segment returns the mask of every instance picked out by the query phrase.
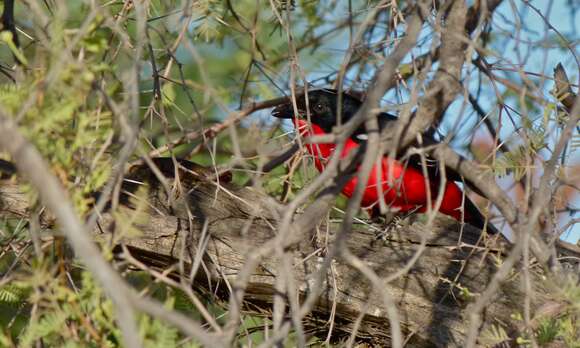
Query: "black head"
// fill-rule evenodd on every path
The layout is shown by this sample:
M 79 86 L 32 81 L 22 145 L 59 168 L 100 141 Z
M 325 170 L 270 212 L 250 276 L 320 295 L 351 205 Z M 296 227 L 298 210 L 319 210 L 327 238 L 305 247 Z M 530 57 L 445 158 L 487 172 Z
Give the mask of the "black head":
M 338 92 L 333 89 L 320 89 L 308 91 L 308 104 L 310 111 L 310 118 L 312 122 L 320 127 L 326 132 L 330 132 L 333 127 L 337 125 L 337 113 Z M 347 93 L 343 92 L 342 97 L 341 124 L 347 122 L 350 118 L 354 116 L 362 104 L 361 100 Z M 291 119 L 295 117 L 292 101 L 275 108 L 272 112 L 273 117 Z M 305 94 L 298 94 L 296 98 L 298 113 L 297 117 L 306 118 L 307 112 L 306 99 Z

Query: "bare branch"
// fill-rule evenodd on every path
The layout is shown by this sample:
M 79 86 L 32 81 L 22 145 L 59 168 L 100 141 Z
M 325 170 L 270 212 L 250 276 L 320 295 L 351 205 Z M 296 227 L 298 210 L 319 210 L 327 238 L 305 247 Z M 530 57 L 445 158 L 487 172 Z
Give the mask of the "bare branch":
M 96 246 L 92 241 L 75 212 L 60 184 L 36 149 L 24 138 L 11 120 L 3 112 L 0 116 L 0 149 L 8 152 L 14 160 L 19 173 L 28 179 L 40 194 L 42 200 L 56 217 L 63 232 L 66 236 L 76 254 L 92 273 L 115 304 L 118 324 L 122 331 L 127 347 L 137 348 L 142 346 L 135 319 L 134 307 L 150 314 L 158 316 L 164 314 L 166 319 L 206 345 L 220 344 L 218 340 L 210 336 L 193 321 L 181 315 L 168 312 L 150 300 L 139 298 L 129 286 L 112 268 L 105 260 Z

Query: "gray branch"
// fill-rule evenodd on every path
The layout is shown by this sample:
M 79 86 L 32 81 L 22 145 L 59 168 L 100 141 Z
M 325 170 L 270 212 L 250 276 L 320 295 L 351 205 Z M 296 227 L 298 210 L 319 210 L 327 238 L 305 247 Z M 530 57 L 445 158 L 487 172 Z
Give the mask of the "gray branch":
M 386 279 L 404 267 L 420 247 L 422 239 L 427 236 L 426 246 L 420 258 L 405 275 L 385 284 L 383 289 L 391 294 L 400 314 L 403 333 L 414 346 L 431 346 L 460 347 L 464 342 L 469 315 L 467 308 L 485 289 L 509 248 L 500 241 L 480 241 L 480 231 L 467 225 L 462 229 L 455 220 L 441 215 L 437 217 L 431 230 L 427 230 L 418 216 L 406 220 L 403 225 L 383 235 L 381 226 L 356 224 L 345 243 L 349 250 L 380 277 Z M 247 255 L 276 239 L 277 213 L 272 210 L 269 197 L 251 189 L 217 185 L 209 181 L 182 180 L 182 192 L 170 207 L 165 189 L 156 183 L 155 176 L 143 167 L 136 178 L 149 186 L 146 201 L 150 208 L 135 226 L 143 234 L 135 238 L 126 238 L 122 241 L 134 258 L 153 269 L 164 270 L 181 263 L 185 268 L 178 277 L 189 274 L 191 265 L 201 264 L 190 283 L 197 290 L 210 295 L 216 302 L 227 303 L 230 290 L 226 284 L 235 279 L 247 260 Z M 322 290 L 312 310 L 304 321 L 304 328 L 316 335 L 327 337 L 332 309 L 336 308 L 332 337 L 335 341 L 347 339 L 356 325 L 357 340 L 365 340 L 383 346 L 390 344 L 389 320 L 382 297 L 365 276 L 344 262 L 336 260 L 328 271 L 321 289 L 313 289 L 313 276 L 319 268 L 340 224 L 336 222 L 329 225 L 313 226 L 298 239 L 290 238 L 292 242 L 288 247 L 292 256 L 292 273 L 300 300 L 313 291 Z M 515 339 L 519 328 L 509 315 L 521 312 L 519 299 L 523 296 L 519 274 L 515 272 L 502 286 L 487 306 L 480 332 L 490 330 L 491 325 L 499 325 Z M 243 310 L 269 316 L 272 309 L 278 268 L 276 255 L 267 255 L 250 275 L 243 301 Z M 0 215 L 28 216 L 27 200 L 15 184 L 0 185 Z M 116 228 L 111 214 L 105 213 L 99 223 L 103 230 L 92 231 L 94 240 L 106 240 Z M 534 283 L 539 294 L 544 293 L 540 275 L 534 274 Z M 291 320 L 289 314 L 281 327 L 289 327 Z M 534 308 L 544 303 L 538 295 Z M 139 206 L 134 197 L 129 206 Z M 44 216 L 44 224 L 51 224 L 50 219 Z

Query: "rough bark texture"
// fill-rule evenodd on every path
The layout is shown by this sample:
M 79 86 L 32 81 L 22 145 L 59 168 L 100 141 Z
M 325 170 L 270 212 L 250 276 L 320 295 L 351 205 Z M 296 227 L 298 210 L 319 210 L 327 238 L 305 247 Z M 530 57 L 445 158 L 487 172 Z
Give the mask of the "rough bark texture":
M 477 246 L 480 232 L 469 226 L 462 228 L 451 219 L 441 215 L 428 231 L 421 222 L 406 219 L 404 224 L 382 238 L 365 224 L 355 226 L 347 244 L 356 255 L 363 259 L 381 276 L 386 278 L 402 269 L 420 248 L 425 237 L 423 252 L 409 272 L 385 285 L 381 291 L 388 291 L 395 299 L 410 346 L 461 347 L 464 338 L 471 296 L 477 296 L 485 287 L 503 257 L 499 250 Z M 226 281 L 234 278 L 244 263 L 246 256 L 276 235 L 276 212 L 269 197 L 251 189 L 220 186 L 208 181 L 197 181 L 193 178 L 182 177 L 181 191 L 189 194 L 176 194 L 171 208 L 167 203 L 167 195 L 161 185 L 151 184 L 147 199 L 150 209 L 141 212 L 133 225 L 140 230 L 141 236 L 121 239 L 133 255 L 150 267 L 165 269 L 183 259 L 188 269 L 197 255 L 203 254 L 203 266 L 199 267 L 193 286 L 226 301 L 229 295 Z M 381 300 L 359 272 L 337 260 L 334 265 L 334 275 L 327 272 L 324 291 L 306 325 L 312 333 L 325 337 L 332 308 L 336 301 L 336 312 L 333 336 L 337 340 L 347 338 L 358 316 L 366 312 L 357 337 L 382 346 L 389 344 L 388 320 Z M 302 299 L 313 285 L 313 274 L 319 268 L 327 246 L 338 223 L 315 227 L 291 247 L 294 253 L 294 277 Z M 266 315 L 271 308 L 275 284 L 276 254 L 263 259 L 247 287 L 245 303 L 248 310 Z M 522 295 L 518 274 L 513 274 L 493 303 L 487 309 L 484 331 L 491 325 L 502 325 L 507 332 L 515 332 L 518 328 L 509 326 L 511 314 L 521 313 Z M 0 216 L 28 216 L 28 206 L 26 198 L 15 184 L 0 181 Z M 112 223 L 113 217 L 106 212 L 99 221 L 100 228 L 93 232 L 96 240 L 110 240 L 111 231 L 122 229 L 122 224 Z M 199 250 L 206 220 L 208 225 L 205 234 L 209 239 L 205 250 Z M 139 176 L 138 180 L 151 181 L 153 175 Z M 533 301 L 534 309 L 543 300 L 536 297 Z M 133 208 L 140 206 L 134 202 L 124 204 Z M 532 284 L 544 284 L 538 277 Z M 45 217 L 45 223 L 50 225 L 50 217 Z M 135 211 L 129 207 L 125 214 Z

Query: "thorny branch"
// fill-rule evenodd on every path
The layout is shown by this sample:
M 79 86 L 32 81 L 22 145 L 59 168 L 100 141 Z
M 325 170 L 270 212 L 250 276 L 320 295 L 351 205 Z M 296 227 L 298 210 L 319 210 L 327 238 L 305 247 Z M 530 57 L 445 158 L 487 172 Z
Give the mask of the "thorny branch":
M 14 160 L 19 173 L 26 177 L 39 193 L 42 200 L 55 216 L 63 232 L 71 244 L 76 254 L 80 258 L 96 277 L 115 304 L 118 324 L 123 332 L 126 346 L 136 348 L 142 346 L 135 319 L 135 310 L 139 310 L 164 319 L 172 323 L 204 344 L 221 346 L 219 340 L 209 335 L 195 322 L 181 314 L 167 311 L 161 304 L 146 298 L 139 297 L 134 291 L 105 260 L 96 246 L 91 240 L 83 225 L 67 199 L 66 194 L 58 180 L 50 171 L 40 154 L 20 133 L 12 121 L 5 115 L 0 114 L 0 149 L 8 152 Z
M 42 200 L 55 215 L 76 254 L 101 283 L 117 307 L 116 315 L 128 347 L 141 345 L 134 316 L 138 310 L 167 321 L 206 346 L 235 345 L 243 323 L 243 309 L 256 297 L 256 280 L 264 281 L 263 271 L 273 278 L 260 298 L 272 320 L 261 346 L 282 345 L 292 331 L 299 346 L 306 346 L 309 337 L 305 319 L 316 315 L 326 291 L 334 293 L 331 313 L 323 312 L 328 320 L 327 343 L 340 328 L 336 320 L 343 318 L 341 294 L 347 291 L 345 277 L 370 283 L 355 299 L 361 303 L 349 345 L 354 345 L 357 329 L 368 330 L 366 316 L 379 311 L 381 331 L 394 347 L 402 347 L 412 335 L 441 344 L 474 345 L 481 344 L 481 326 L 495 299 L 502 298 L 502 286 L 516 267 L 521 267 L 523 288 L 517 288 L 520 301 L 509 308 L 524 312 L 523 331 L 532 329 L 532 283 L 538 280 L 530 271 L 532 262 L 538 262 L 547 274 L 560 271 L 554 240 L 543 236 L 544 220 L 553 219 L 549 210 L 562 180 L 558 180 L 568 145 L 578 125 L 580 101 L 561 64 L 556 67 L 554 77 L 556 103 L 564 115 L 554 128 L 555 138 L 540 176 L 528 171 L 520 186 L 527 193 L 521 205 L 516 204 L 488 167 L 466 159 L 445 142 L 429 148 L 409 149 L 408 145 L 427 129 L 442 124 L 452 104 L 464 97 L 459 117 L 462 121 L 468 100 L 498 142 L 503 120 L 483 111 L 484 94 L 474 93 L 472 75 L 479 74 L 480 80 L 497 99 L 498 109 L 508 108 L 504 89 L 517 94 L 522 118 L 528 117 L 527 102 L 547 108 L 548 100 L 541 85 L 528 77 L 552 80 L 541 73 L 524 71 L 524 57 L 514 64 L 506 57 L 491 57 L 492 15 L 499 10 L 502 0 L 477 0 L 469 8 L 466 0 L 381 2 L 355 12 L 349 0 L 348 17 L 327 21 L 325 30 L 300 31 L 294 1 L 271 1 L 247 15 L 244 7 L 227 0 L 222 14 L 213 13 L 200 2 L 183 1 L 178 21 L 160 21 L 174 12 L 148 19 L 151 3 L 124 1 L 114 17 L 107 7 L 94 6 L 70 44 L 57 55 L 46 76 L 28 96 L 13 119 L 4 114 L 0 120 L 0 147 L 8 151 L 18 170 L 41 194 Z M 512 230 L 514 242 L 507 254 L 480 244 L 444 243 L 448 259 L 479 252 L 497 257 L 498 268 L 485 257 L 486 279 L 466 290 L 478 292 L 467 313 L 463 311 L 445 327 L 464 325 L 463 337 L 456 331 L 440 334 L 435 327 L 440 312 L 434 309 L 431 324 L 406 316 L 405 289 L 399 282 L 412 282 L 416 272 L 428 272 L 424 264 L 436 259 L 431 253 L 439 241 L 424 234 L 410 242 L 390 236 L 395 245 L 382 256 L 375 245 L 361 247 L 355 242 L 364 234 L 357 224 L 361 196 L 372 167 L 384 154 L 395 158 L 408 151 L 438 160 L 443 168 L 452 168 L 477 187 L 496 208 Z M 65 193 L 38 153 L 18 132 L 16 124 L 37 104 L 65 66 L 82 60 L 84 53 L 73 49 L 92 28 L 93 19 L 100 18 L 110 31 L 104 61 L 113 63 L 125 54 L 132 60 L 128 75 L 122 77 L 123 98 L 108 95 L 109 82 L 102 75 L 93 84 L 104 109 L 108 109 L 119 124 L 120 141 L 113 133 L 99 154 L 111 153 L 112 143 L 124 144 L 114 155 L 114 169 L 84 226 L 74 213 Z M 340 90 L 366 85 L 364 103 L 357 115 L 325 137 L 338 145 L 324 172 L 300 189 L 285 205 L 264 194 L 260 184 L 270 171 L 291 160 L 305 142 L 315 143 L 323 138 L 299 139 L 286 150 L 275 150 L 264 166 L 250 164 L 245 151 L 237 125 L 256 112 L 293 100 L 303 84 L 305 94 L 309 87 L 306 54 L 314 55 L 329 39 L 348 32 L 349 40 L 341 64 L 323 78 Z M 103 258 L 87 235 L 105 215 L 110 201 L 114 212 L 122 203 L 125 167 L 131 159 L 133 165 L 146 163 L 164 191 L 169 214 L 152 220 L 166 227 L 164 236 L 178 231 L 197 243 L 181 241 L 179 256 L 172 249 L 165 253 L 178 260 L 178 266 L 165 264 L 167 274 L 154 270 L 130 254 L 136 250 L 124 247 L 125 259 L 169 285 L 185 290 L 212 330 L 135 292 Z M 229 99 L 219 97 L 220 81 L 207 72 L 200 42 L 189 37 L 200 19 L 193 15 L 201 8 L 204 16 L 235 32 L 229 39 L 250 58 L 240 81 L 229 92 L 243 103 L 255 83 L 262 84 L 290 80 L 289 96 L 251 103 L 232 112 Z M 212 162 L 211 178 L 192 186 L 190 174 L 200 174 L 193 168 L 159 168 L 153 157 L 169 154 L 174 167 L 181 163 L 174 148 L 191 143 Z M 256 192 L 241 191 L 213 178 L 220 178 L 217 157 L 223 138 L 232 144 L 225 154 L 234 158 L 225 168 L 247 172 Z M 226 288 L 220 299 L 229 303 L 223 324 L 190 292 L 198 273 L 206 276 L 210 293 Z M 445 306 L 444 300 L 449 297 L 460 303 L 453 289 L 459 288 L 462 274 L 476 274 L 467 257 L 459 272 L 436 276 L 437 289 L 429 294 L 430 304 Z M 182 125 L 183 118 L 175 117 L 164 96 L 166 85 L 180 86 L 193 112 L 185 117 L 199 122 L 197 129 Z M 331 220 L 329 210 L 357 167 L 359 182 L 338 224 Z M 377 118 L 385 96 L 395 96 L 401 103 L 397 124 L 379 134 Z M 51 39 L 44 31 L 53 20 L 35 2 L 25 2 L 38 23 L 34 33 L 41 44 L 50 48 Z M 346 158 L 339 158 L 346 139 L 362 124 L 370 131 L 367 144 Z M 141 72 L 146 61 L 152 66 L 152 99 L 142 108 Z M 6 1 L 2 30 L 10 30 L 18 47 L 13 12 L 13 1 Z M 262 31 L 270 24 L 286 43 L 283 49 L 269 47 Z M 185 48 L 201 77 L 189 79 L 178 48 Z M 145 120 L 160 121 L 165 142 L 160 144 L 157 133 L 146 131 Z M 434 227 L 439 195 L 429 206 L 426 231 Z M 517 12 L 512 40 L 523 45 L 521 21 Z M 241 211 L 245 220 L 225 234 L 216 225 L 236 221 Z M 208 126 L 205 121 L 214 106 L 226 117 Z M 0 178 L 10 177 L 14 169 L 9 162 L 0 160 Z M 378 259 L 397 257 L 397 247 L 405 245 L 405 257 L 377 266 Z M 196 197 L 178 217 L 179 197 Z M 565 39 L 538 9 L 525 1 L 560 38 Z M 280 66 L 289 61 L 290 79 L 283 79 Z M 526 126 L 511 120 L 515 128 L 528 140 Z M 223 255 L 235 257 L 235 268 L 220 260 Z M 171 267 L 179 267 L 179 281 L 169 277 Z M 519 147 L 511 143 L 502 148 L 507 156 Z M 134 38 L 125 29 L 128 21 L 135 23 Z M 366 233 L 383 229 L 365 222 Z M 522 81 L 502 74 L 508 71 L 518 73 Z M 537 154 L 527 154 L 527 164 L 541 157 Z M 188 279 L 187 269 L 188 256 L 194 265 Z M 250 241 L 251 247 L 236 251 L 235 247 Z M 314 266 L 303 274 L 297 271 L 302 265 Z M 287 176 L 289 182 L 298 170 L 296 164 Z M 200 215 L 200 206 L 216 209 Z M 265 144 L 251 138 L 251 148 Z M 165 47 L 156 48 L 155 34 Z M 574 55 L 574 47 L 564 39 L 568 50 Z M 237 241 L 226 249 L 224 239 Z M 452 289 L 440 287 L 441 277 Z M 147 150 L 140 147 L 140 140 L 148 144 Z M 309 256 L 295 256 L 306 249 Z M 171 77 L 177 66 L 179 78 Z M 262 22 L 267 11 L 270 23 Z M 249 237 L 263 232 L 256 241 Z M 164 208 L 148 202 L 160 212 Z M 174 33 L 173 42 L 164 38 Z M 318 7 L 314 17 L 323 15 Z M 564 230 L 578 221 L 572 219 Z M 37 235 L 34 248 L 40 249 Z

